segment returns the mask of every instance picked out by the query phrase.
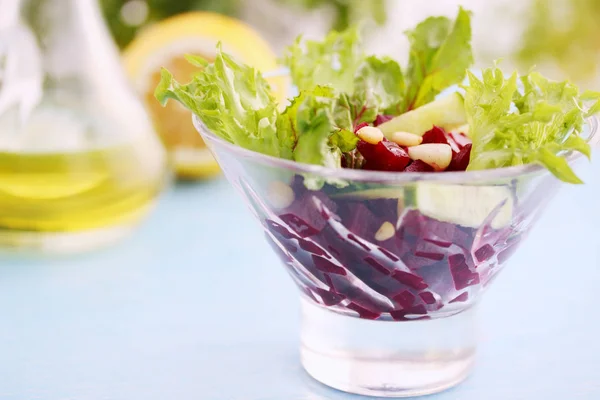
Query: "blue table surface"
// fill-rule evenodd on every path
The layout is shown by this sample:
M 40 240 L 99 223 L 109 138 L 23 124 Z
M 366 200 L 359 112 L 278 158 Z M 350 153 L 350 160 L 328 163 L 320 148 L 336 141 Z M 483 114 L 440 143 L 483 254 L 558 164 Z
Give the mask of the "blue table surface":
M 362 399 L 330 389 L 311 380 L 302 370 L 298 356 L 298 292 L 263 240 L 261 231 L 233 189 L 223 179 L 204 184 L 178 185 L 164 195 L 156 211 L 132 238 L 111 249 L 73 258 L 27 260 L 10 256 L 0 259 L 0 400 L 323 400 Z M 533 233 L 484 298 L 480 310 L 481 339 L 478 364 L 473 375 L 459 387 L 430 398 L 435 400 L 580 399 L 600 399 L 600 314 L 597 294 L 600 287 L 600 164 L 584 169 L 585 186 L 565 186 Z

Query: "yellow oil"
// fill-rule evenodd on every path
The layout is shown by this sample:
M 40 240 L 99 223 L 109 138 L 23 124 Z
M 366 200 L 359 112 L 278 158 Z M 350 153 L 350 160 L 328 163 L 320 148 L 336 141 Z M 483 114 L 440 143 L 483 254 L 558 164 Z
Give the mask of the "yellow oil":
M 148 151 L 149 147 L 139 143 L 130 143 L 100 149 L 62 153 L 36 153 L 0 152 L 0 231 L 11 231 L 70 233 L 133 224 L 144 216 L 163 187 L 165 172 L 161 150 Z

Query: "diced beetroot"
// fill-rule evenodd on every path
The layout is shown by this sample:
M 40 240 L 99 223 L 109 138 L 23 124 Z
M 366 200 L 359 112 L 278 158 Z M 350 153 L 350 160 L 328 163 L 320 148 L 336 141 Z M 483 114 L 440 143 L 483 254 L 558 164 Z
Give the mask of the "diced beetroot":
M 276 233 L 282 236 L 287 239 L 295 238 L 297 236 L 284 226 L 274 221 L 270 220 L 266 220 L 266 222 L 267 226 L 272 233 Z
M 368 124 L 370 123 L 364 122 L 359 124 L 355 127 L 354 132 L 355 133 L 356 133 L 361 129 L 370 125 Z
M 470 249 L 473 243 L 475 233 L 473 229 L 466 231 L 455 225 L 450 223 L 439 221 L 426 217 L 422 217 L 420 220 L 421 225 L 418 230 L 420 238 L 424 239 L 436 240 L 444 242 L 450 242 L 464 249 Z
M 360 141 L 357 146 L 358 151 L 362 154 L 366 161 L 364 169 L 368 170 L 383 171 L 402 172 L 410 162 L 411 160 L 407 152 L 401 147 L 394 143 L 385 139 L 376 145 L 373 145 L 363 141 Z
M 450 242 L 438 241 L 439 240 L 429 239 L 425 238 L 424 241 L 435 245 L 440 247 L 447 248 L 451 247 L 452 245 L 452 243 Z
M 335 203 L 328 198 L 323 192 L 306 192 L 303 196 L 297 199 L 286 211 L 280 218 L 298 235 L 305 238 L 313 236 L 319 232 L 326 225 L 326 220 L 321 214 L 316 205 L 316 201 L 323 203 L 334 213 L 338 210 Z
M 299 285 L 313 287 L 311 280 L 316 279 L 328 286 L 330 291 L 337 293 L 346 297 L 362 307 L 375 312 L 387 312 L 392 309 L 388 303 L 383 301 L 378 294 L 373 291 L 369 292 L 356 287 L 357 277 L 348 272 L 337 259 L 333 259 L 330 253 L 325 258 L 311 253 L 305 250 L 299 251 L 293 255 L 279 249 L 278 253 Z M 275 221 L 267 220 L 267 226 L 273 237 L 268 236 L 269 241 L 275 249 L 282 247 L 286 248 L 295 247 L 297 243 L 303 240 L 311 241 L 319 237 L 304 239 L 294 235 L 290 237 L 290 233 L 278 228 L 282 226 Z M 305 249 L 318 249 L 316 253 L 320 254 L 325 251 L 316 244 L 304 245 Z M 317 201 L 317 209 L 321 212 L 323 211 L 324 203 Z M 335 220 L 334 215 L 326 215 L 327 219 Z
M 457 254 L 449 257 L 448 261 L 449 263 L 450 269 L 456 290 L 462 290 L 470 286 L 476 285 L 480 283 L 480 278 L 478 273 L 470 269 L 463 254 Z
M 405 172 L 422 173 L 431 172 L 435 172 L 434 168 L 424 162 L 420 160 L 416 160 L 411 163 L 406 167 Z
M 474 255 L 478 262 L 484 262 L 490 259 L 495 253 L 494 247 L 489 244 L 487 244 L 475 251 Z
M 285 214 L 280 217 L 285 223 L 294 229 L 295 232 L 302 237 L 309 237 L 314 235 L 318 233 L 318 230 L 310 225 L 305 221 L 300 218 L 296 215 L 292 214 Z
M 376 149 L 376 145 L 373 145 L 362 140 L 358 140 L 360 141 L 357 144 L 357 149 L 366 160 L 373 159 L 377 157 Z
M 463 302 L 467 302 L 469 298 L 469 296 L 468 292 L 464 292 L 455 298 L 449 301 L 450 304 L 455 303 Z
M 424 302 L 429 305 L 437 304 L 436 303 L 437 301 L 433 293 L 429 292 L 423 292 L 419 294 L 419 295 Z
M 391 311 L 392 309 L 387 302 L 383 303 L 373 297 L 371 293 L 363 290 L 358 287 L 350 281 L 346 280 L 339 280 L 334 283 L 328 283 L 329 287 L 333 288 L 336 293 L 339 293 L 344 295 L 355 304 L 360 306 L 375 313 L 385 313 Z
M 416 245 L 413 249 L 414 254 L 418 257 L 426 258 L 437 261 L 440 261 L 444 259 L 447 252 L 447 248 L 452 245 L 446 247 L 437 245 L 437 241 L 430 239 L 424 239 L 418 241 Z M 439 242 L 445 244 L 447 243 L 441 242 Z
M 323 229 L 319 236 L 318 240 L 336 249 L 340 263 L 349 271 L 361 280 L 368 287 L 389 298 L 396 295 L 404 290 L 419 291 L 427 288 L 427 284 L 417 275 L 413 274 L 402 262 L 389 257 L 380 251 L 378 246 L 364 239 L 353 234 L 341 223 L 334 219 L 330 219 L 327 227 Z M 414 292 L 415 296 L 419 292 Z
M 413 294 L 406 290 L 393 297 L 393 300 L 400 305 L 403 309 L 407 309 L 413 306 L 414 302 L 415 302 L 416 298 Z
M 342 222 L 348 229 L 359 237 L 366 239 L 372 243 L 383 244 L 375 240 L 375 234 L 386 221 L 395 225 L 398 219 L 398 199 L 377 199 L 375 200 L 358 201 L 352 200 L 339 202 L 338 213 L 342 218 Z M 396 238 L 393 238 L 385 242 L 385 249 L 391 253 L 391 257 L 399 259 L 398 245 L 396 243 Z
M 445 130 L 439 127 L 435 126 L 429 131 L 423 135 L 423 144 L 448 144 L 448 139 Z
M 516 234 L 514 226 L 503 229 L 482 228 L 474 229 L 436 220 L 410 208 L 403 210 L 399 221 L 398 199 L 363 199 L 338 197 L 333 202 L 323 191 L 315 192 L 295 190 L 297 200 L 278 218 L 264 217 L 267 238 L 299 287 L 310 299 L 335 311 L 353 310 L 363 319 L 391 318 L 397 321 L 407 321 L 435 317 L 435 312 L 451 304 L 458 304 L 448 310 L 456 311 L 459 303 L 467 303 L 478 294 L 479 286 L 487 284 L 496 276 L 503 262 L 516 248 L 522 236 Z M 375 234 L 386 221 L 396 226 L 396 233 L 391 239 L 381 242 L 375 240 Z M 378 146 L 370 146 L 375 154 Z
M 401 225 L 406 235 L 414 236 L 424 240 L 437 241 L 451 243 L 457 245 L 466 249 L 470 249 L 473 241 L 474 232 L 466 232 L 453 224 L 436 220 L 423 215 L 416 210 L 409 210 L 402 218 Z
M 390 312 L 390 314 L 394 320 L 399 321 L 413 321 L 418 320 L 429 319 L 429 317 L 413 318 L 406 318 L 410 315 L 427 315 L 427 310 L 425 306 L 420 304 L 409 309 L 397 310 Z
M 343 265 L 355 275 L 366 285 L 376 291 L 386 296 L 395 295 L 408 284 L 413 282 L 407 279 L 403 284 L 389 277 L 396 271 L 402 272 L 403 264 L 398 261 L 393 261 L 379 251 L 375 248 L 370 248 L 371 251 L 367 252 L 361 246 L 350 240 L 339 235 L 333 229 L 327 228 L 322 231 L 323 240 L 330 242 L 333 247 L 336 248 L 341 255 L 339 259 Z M 419 277 L 412 277 L 414 281 L 419 281 Z
M 422 315 L 427 314 L 427 312 L 426 308 L 422 305 L 417 305 L 409 310 L 409 314 Z
M 397 270 L 392 274 L 392 278 L 396 279 L 399 282 L 405 285 L 413 288 L 417 290 L 423 290 L 428 288 L 427 284 L 422 278 L 417 275 L 410 272 L 400 271 L 402 270 Z
M 354 233 L 359 236 L 369 239 L 369 240 L 374 239 L 375 234 L 385 220 L 374 215 L 364 202 L 360 202 L 348 202 L 340 206 L 338 214 L 342 219 L 343 224 L 347 227 L 349 231 Z
M 343 267 L 336 265 L 330 261 L 324 258 L 320 257 L 314 254 L 312 257 L 315 267 L 321 271 L 327 273 L 340 275 L 344 276 L 347 275 L 346 271 Z
M 394 254 L 385 249 L 386 248 L 379 247 L 379 250 L 392 261 L 397 262 L 401 259 Z
M 364 241 L 359 238 L 355 235 L 351 233 L 346 236 L 350 241 L 355 243 L 359 245 L 363 250 L 365 252 L 370 252 L 371 250 L 368 244 Z
M 469 164 L 472 148 L 472 144 L 468 144 L 457 153 L 453 152 L 452 160 L 447 170 L 448 171 L 466 171 Z
M 420 213 L 416 210 L 410 210 L 404 214 L 401 222 L 401 226 L 405 235 L 409 235 L 415 237 L 420 237 L 422 228 L 425 224 L 425 217 Z
M 384 275 L 391 275 L 392 271 L 383 266 L 380 262 L 375 259 L 370 257 L 365 257 L 364 261 L 375 269 L 375 270 Z
M 315 242 L 308 240 L 300 238 L 297 238 L 298 242 L 301 249 L 312 254 L 320 256 L 327 258 L 331 258 L 331 257 L 325 250 L 318 246 Z M 291 250 L 292 254 L 296 251 Z
M 374 124 L 376 127 L 385 123 L 393 119 L 394 117 L 395 116 L 387 115 L 378 115 L 376 119 Z

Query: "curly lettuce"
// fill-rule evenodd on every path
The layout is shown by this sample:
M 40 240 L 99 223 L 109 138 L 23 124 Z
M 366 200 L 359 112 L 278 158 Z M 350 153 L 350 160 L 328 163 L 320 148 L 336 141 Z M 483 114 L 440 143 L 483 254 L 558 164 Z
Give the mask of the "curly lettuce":
M 582 136 L 586 118 L 600 111 L 600 93 L 587 92 L 581 96 L 578 87 L 568 82 L 555 82 L 543 77 L 539 72 L 532 72 L 519 79 L 516 73 L 507 78 L 497 66 L 483 71 L 482 79 L 477 78 L 473 73 L 469 73 L 469 83 L 465 88 L 465 105 L 473 146 L 468 170 L 480 170 L 536 163 L 543 165 L 558 178 L 563 181 L 576 184 L 583 183 L 570 166 L 564 156 L 567 152 L 575 151 L 591 157 L 591 147 Z
M 208 129 L 217 135 L 239 146 L 275 157 L 290 158 L 293 143 L 283 138 L 278 134 L 277 125 L 278 114 L 276 101 L 272 95 L 269 85 L 260 72 L 249 66 L 237 62 L 230 56 L 224 53 L 219 45 L 214 63 L 209 64 L 197 57 L 188 57 L 188 61 L 202 68 L 190 83 L 183 85 L 177 82 L 169 71 L 162 69 L 162 78 L 155 92 L 157 99 L 164 105 L 170 99 L 176 100 L 196 114 Z

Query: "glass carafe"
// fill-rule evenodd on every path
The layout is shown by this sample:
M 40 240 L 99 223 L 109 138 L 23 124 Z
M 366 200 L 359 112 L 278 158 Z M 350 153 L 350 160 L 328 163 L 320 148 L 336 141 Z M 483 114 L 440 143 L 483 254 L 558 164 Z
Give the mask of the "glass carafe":
M 109 244 L 129 234 L 149 211 L 164 185 L 166 160 L 165 153 L 142 106 L 130 89 L 120 66 L 119 56 L 104 24 L 96 0 L 0 0 L 0 249 L 39 250 L 53 252 L 78 252 Z

